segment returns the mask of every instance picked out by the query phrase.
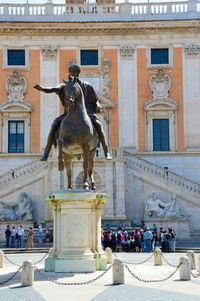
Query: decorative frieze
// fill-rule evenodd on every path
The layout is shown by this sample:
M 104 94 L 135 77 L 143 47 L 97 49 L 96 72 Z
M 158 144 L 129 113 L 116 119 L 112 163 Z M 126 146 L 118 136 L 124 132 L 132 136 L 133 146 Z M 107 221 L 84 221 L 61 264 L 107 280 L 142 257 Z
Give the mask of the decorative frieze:
M 23 102 L 25 93 L 27 88 L 27 82 L 25 78 L 21 76 L 21 75 L 16 69 L 6 81 L 6 89 L 9 96 L 8 95 L 9 102 Z
M 102 72 L 101 70 L 102 78 L 102 86 L 101 93 L 103 97 L 108 98 L 109 88 L 110 90 L 111 85 L 111 81 L 108 75 L 109 70 L 111 65 L 111 61 L 108 59 L 103 59 L 102 66 Z
M 135 53 L 135 48 L 132 46 L 127 44 L 125 45 L 120 45 L 120 57 L 123 58 L 132 58 L 134 53 Z
M 186 54 L 189 55 L 196 55 L 200 53 L 200 44 L 192 43 L 188 44 L 185 44 L 185 48 L 184 49 Z
M 57 57 L 58 47 L 56 46 L 50 45 L 46 45 L 41 47 L 41 52 L 43 56 L 43 57 L 48 58 L 55 58 Z

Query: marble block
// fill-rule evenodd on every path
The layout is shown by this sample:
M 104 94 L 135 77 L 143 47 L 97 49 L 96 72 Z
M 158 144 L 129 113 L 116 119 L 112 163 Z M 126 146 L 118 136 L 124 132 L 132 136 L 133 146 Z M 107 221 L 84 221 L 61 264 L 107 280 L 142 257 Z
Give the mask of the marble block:
M 105 270 L 107 266 L 107 262 L 106 257 L 101 245 L 101 220 L 102 208 L 108 200 L 108 195 L 88 190 L 63 190 L 50 193 L 44 197 L 44 200 L 48 202 L 51 207 L 54 220 L 54 237 L 53 248 L 50 250 L 49 255 L 45 262 L 45 271 L 64 272 L 93 272 L 97 269 L 101 270 Z

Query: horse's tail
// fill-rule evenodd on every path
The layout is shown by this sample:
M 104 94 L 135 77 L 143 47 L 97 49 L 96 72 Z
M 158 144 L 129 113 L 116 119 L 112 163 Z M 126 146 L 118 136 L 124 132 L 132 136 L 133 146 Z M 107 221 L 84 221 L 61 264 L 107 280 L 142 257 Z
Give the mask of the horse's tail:
M 63 171 L 64 169 L 64 164 L 63 160 L 62 147 L 64 141 L 63 138 L 59 138 L 58 141 L 59 152 L 58 159 L 58 169 L 59 171 Z

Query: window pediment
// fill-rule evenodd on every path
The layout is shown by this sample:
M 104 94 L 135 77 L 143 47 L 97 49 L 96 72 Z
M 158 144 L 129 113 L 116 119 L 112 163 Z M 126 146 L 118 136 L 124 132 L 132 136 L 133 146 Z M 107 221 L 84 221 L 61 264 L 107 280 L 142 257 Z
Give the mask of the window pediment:
M 32 111 L 32 105 L 26 102 L 17 102 L 19 103 L 13 102 L 7 102 L 3 104 L 0 108 L 0 112 L 3 113 L 15 112 L 18 113 L 31 113 Z
M 145 105 L 145 110 L 148 111 L 166 110 L 171 111 L 176 111 L 177 109 L 177 105 L 176 101 L 169 99 L 160 100 L 156 100 L 152 99 L 153 100 L 149 100 Z

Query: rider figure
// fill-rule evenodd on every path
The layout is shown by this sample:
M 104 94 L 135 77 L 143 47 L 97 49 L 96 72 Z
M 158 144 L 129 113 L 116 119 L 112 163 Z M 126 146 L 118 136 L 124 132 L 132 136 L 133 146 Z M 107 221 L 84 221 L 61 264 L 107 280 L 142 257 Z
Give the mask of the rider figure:
M 104 150 L 105 157 L 109 160 L 112 159 L 108 151 L 108 147 L 106 141 L 105 136 L 102 125 L 100 121 L 95 113 L 101 112 L 101 106 L 98 100 L 97 94 L 92 86 L 88 82 L 79 80 L 80 67 L 75 64 L 71 64 L 68 69 L 70 76 L 78 78 L 78 82 L 82 89 L 84 96 L 87 112 L 97 132 L 99 141 L 100 141 Z M 53 144 L 56 148 L 57 145 L 55 136 L 56 132 L 62 121 L 67 114 L 66 109 L 64 113 L 54 120 L 52 124 L 51 129 L 48 136 L 47 143 L 44 153 L 40 160 L 43 161 L 47 161 L 49 154 Z M 47 93 L 56 93 L 59 97 L 64 107 L 66 107 L 66 103 L 65 84 L 62 84 L 54 88 L 43 88 L 38 85 L 33 86 L 40 91 Z

